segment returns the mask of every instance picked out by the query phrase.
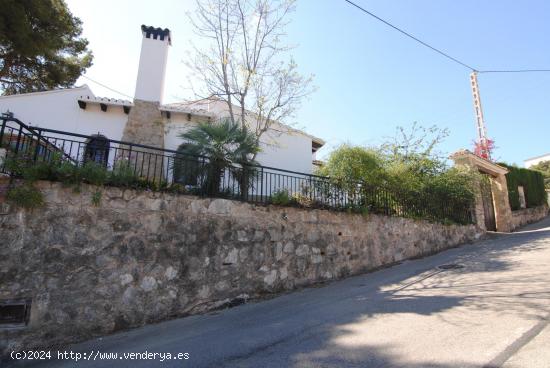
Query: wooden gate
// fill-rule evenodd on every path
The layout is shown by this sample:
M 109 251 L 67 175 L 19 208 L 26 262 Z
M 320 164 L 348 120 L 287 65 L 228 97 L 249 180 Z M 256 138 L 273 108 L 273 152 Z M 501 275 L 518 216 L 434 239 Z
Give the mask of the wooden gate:
M 489 175 L 483 173 L 481 183 L 481 194 L 483 205 L 485 222 L 485 226 L 488 231 L 496 231 L 496 223 L 494 205 L 490 179 Z

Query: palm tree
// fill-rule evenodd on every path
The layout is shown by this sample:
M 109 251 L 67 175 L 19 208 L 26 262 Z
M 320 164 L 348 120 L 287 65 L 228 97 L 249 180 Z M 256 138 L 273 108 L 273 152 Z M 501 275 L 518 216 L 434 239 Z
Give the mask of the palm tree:
M 178 147 L 180 166 L 179 170 L 174 169 L 174 173 L 192 171 L 195 183 L 200 184 L 207 195 L 215 196 L 219 194 L 222 176 L 228 171 L 239 185 L 241 196 L 245 199 L 248 192 L 250 178 L 255 172 L 252 166 L 257 164 L 253 157 L 260 151 L 255 135 L 243 127 L 227 119 L 216 123 L 200 123 L 194 128 L 180 135 L 185 142 Z

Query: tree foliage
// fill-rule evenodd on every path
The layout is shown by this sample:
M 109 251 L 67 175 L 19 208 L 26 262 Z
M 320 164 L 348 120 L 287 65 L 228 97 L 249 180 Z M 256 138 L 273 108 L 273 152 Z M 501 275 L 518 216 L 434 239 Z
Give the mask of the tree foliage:
M 465 169 L 448 167 L 443 157 L 437 150 L 438 145 L 448 135 L 448 131 L 435 126 L 426 128 L 414 123 L 410 129 L 398 128 L 396 135 L 377 147 L 366 147 L 343 145 L 331 152 L 325 165 L 318 170 L 318 174 L 330 177 L 332 181 L 344 187 L 355 198 L 361 198 L 359 191 L 364 189 L 371 190 L 383 189 L 391 196 L 389 200 L 404 204 L 410 209 L 419 209 L 432 207 L 439 208 L 444 203 L 457 208 L 467 208 L 474 200 L 474 191 L 475 173 Z M 435 209 L 426 213 L 436 213 Z M 357 182 L 363 183 L 359 188 Z
M 282 42 L 289 15 L 295 9 L 295 0 L 197 0 L 197 11 L 189 17 L 199 38 L 206 43 L 206 47 L 194 47 L 193 56 L 187 63 L 198 78 L 198 87 L 195 92 L 199 98 L 216 97 L 226 102 L 230 120 L 243 126 L 247 125 L 258 141 L 274 124 L 278 130 L 286 128 L 277 123 L 288 123 L 288 119 L 292 117 L 304 98 L 312 92 L 312 78 L 300 75 L 295 62 L 286 55 L 290 48 Z
M 545 185 L 546 189 L 550 189 L 550 161 L 542 161 L 535 165 L 530 167 L 530 169 L 535 170 L 541 172 L 544 178 Z
M 347 182 L 355 182 L 379 183 L 385 179 L 383 167 L 383 162 L 382 158 L 376 150 L 358 146 L 354 146 L 347 144 L 343 144 L 331 153 L 327 161 L 318 171 L 319 175 L 342 179 Z
M 526 203 L 527 208 L 534 207 L 542 205 L 546 203 L 546 194 L 543 174 L 538 171 L 518 167 L 504 163 L 499 163 L 499 165 L 506 167 L 509 171 L 506 175 L 510 206 L 512 210 L 516 210 L 520 209 L 520 203 L 518 186 L 523 186 Z
M 88 49 L 88 41 L 81 37 L 82 31 L 82 24 L 79 18 L 73 16 L 63 0 L 2 0 L 0 4 L 0 85 L 4 94 L 9 94 L 39 91 L 62 87 L 69 87 L 73 85 L 84 70 L 92 65 L 92 54 Z
M 437 175 L 445 169 L 446 165 L 441 153 L 437 151 L 438 146 L 448 135 L 448 130 L 440 128 L 436 126 L 424 127 L 414 122 L 410 128 L 398 127 L 394 136 L 387 139 L 378 149 L 385 159 L 386 167 L 394 176 L 408 179 L 414 181 L 421 181 L 432 176 Z
M 255 172 L 251 166 L 257 164 L 253 157 L 260 151 L 256 138 L 247 128 L 234 123 L 229 118 L 216 123 L 201 123 L 196 127 L 180 135 L 184 142 L 177 150 L 184 156 L 179 161 L 178 165 L 187 165 L 183 167 L 175 167 L 175 173 L 180 172 L 182 176 L 190 166 L 189 157 L 197 157 L 197 161 L 191 164 L 195 167 L 194 174 L 200 177 L 197 182 L 205 185 L 207 194 L 212 195 L 217 195 L 219 190 L 221 177 L 225 170 L 229 170 L 239 183 L 241 190 L 241 194 L 247 193 L 249 177 Z M 200 164 L 199 157 L 203 158 Z

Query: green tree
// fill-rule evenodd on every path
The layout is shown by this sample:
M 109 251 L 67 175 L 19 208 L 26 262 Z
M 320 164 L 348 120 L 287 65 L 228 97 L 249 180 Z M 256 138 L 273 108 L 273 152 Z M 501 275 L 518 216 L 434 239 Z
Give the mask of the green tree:
M 330 154 L 326 164 L 318 170 L 319 175 L 329 176 L 332 182 L 345 191 L 347 201 L 355 205 L 366 207 L 371 211 L 386 213 L 391 210 L 409 217 L 428 217 L 432 220 L 441 220 L 452 217 L 455 221 L 463 221 L 447 212 L 447 208 L 459 209 L 467 209 L 473 201 L 474 173 L 455 168 L 448 168 L 442 154 L 437 153 L 437 146 L 448 134 L 447 130 L 436 127 L 425 128 L 414 123 L 410 129 L 398 128 L 397 134 L 378 147 L 366 148 L 357 146 L 343 145 L 339 147 Z
M 545 183 L 544 174 L 537 170 L 522 168 L 502 162 L 497 163 L 507 168 L 508 172 L 506 175 L 510 206 L 513 211 L 520 209 L 520 203 L 518 186 L 523 186 L 525 197 L 527 207 L 533 207 L 545 204 L 547 201 L 547 197 L 545 189 Z
M 315 89 L 312 84 L 312 76 L 304 76 L 299 73 L 297 64 L 288 53 L 292 47 L 285 42 L 286 27 L 289 23 L 291 14 L 295 10 L 296 0 L 197 0 L 194 14 L 190 14 L 189 20 L 201 42 L 193 48 L 192 57 L 188 59 L 187 65 L 196 77 L 194 81 L 197 98 L 214 97 L 225 102 L 231 121 L 245 125 L 256 135 L 257 141 L 270 130 L 291 132 L 286 125 L 278 123 L 289 123 L 303 102 Z
M 345 197 L 348 205 L 357 208 L 365 205 L 362 193 L 370 188 L 374 188 L 380 185 L 384 182 L 386 176 L 382 166 L 382 160 L 377 151 L 367 148 L 343 144 L 331 152 L 326 163 L 318 170 L 317 174 L 330 177 L 331 183 L 337 188 L 345 192 Z M 325 192 L 329 188 L 320 187 L 315 190 L 322 193 L 326 196 L 333 195 L 336 199 L 340 198 L 339 191 L 333 192 Z
M 544 177 L 544 180 L 546 189 L 550 189 L 550 161 L 542 161 L 535 165 L 530 167 L 530 169 L 540 171 Z
M 88 49 L 88 41 L 81 37 L 82 29 L 82 23 L 79 18 L 73 16 L 63 0 L 0 0 L 0 84 L 3 94 L 23 93 L 72 86 L 85 69 L 92 65 L 92 53 Z
M 229 120 L 223 120 L 217 123 L 201 123 L 196 127 L 180 135 L 185 142 L 177 149 L 181 154 L 179 160 L 177 154 L 175 160 L 181 164 L 194 166 L 199 178 L 197 182 L 201 184 L 208 195 L 219 195 L 222 175 L 227 171 L 234 177 L 239 184 L 241 196 L 247 196 L 250 178 L 256 171 L 250 166 L 258 164 L 253 158 L 260 150 L 255 135 L 246 128 Z M 197 161 L 193 163 L 188 162 L 190 157 L 197 157 Z M 199 157 L 205 157 L 204 163 Z
M 379 183 L 384 177 L 381 158 L 375 150 L 362 147 L 343 144 L 330 153 L 327 161 L 318 171 L 318 175 L 326 176 L 346 182 L 354 182 Z
M 436 150 L 439 144 L 447 137 L 449 133 L 447 129 L 442 129 L 436 126 L 424 127 L 415 122 L 408 130 L 403 127 L 398 127 L 394 136 L 386 140 L 379 148 L 380 154 L 384 156 L 387 169 L 401 175 L 407 176 L 411 176 L 419 180 L 423 180 L 423 178 L 439 174 L 445 169 L 445 161 L 441 154 Z

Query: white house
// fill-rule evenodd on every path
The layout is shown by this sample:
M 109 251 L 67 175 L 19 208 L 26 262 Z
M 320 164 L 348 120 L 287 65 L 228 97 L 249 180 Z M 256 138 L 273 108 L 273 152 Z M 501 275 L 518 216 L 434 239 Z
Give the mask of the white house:
M 550 153 L 543 155 L 534 157 L 524 160 L 524 166 L 527 168 L 529 168 L 533 166 L 538 164 L 538 163 L 546 161 L 550 161 Z
M 163 95 L 168 51 L 171 45 L 171 34 L 168 29 L 164 29 L 142 26 L 142 44 L 135 92 L 133 101 L 97 97 L 88 85 L 72 88 L 0 97 L 0 113 L 10 112 L 22 122 L 36 127 L 52 129 L 86 135 L 100 135 L 112 140 L 129 142 L 174 150 L 182 143 L 180 134 L 201 121 L 215 121 L 227 115 L 226 103 L 212 99 L 193 103 L 185 102 L 169 104 L 163 104 Z M 261 152 L 256 159 L 261 165 L 304 173 L 312 173 L 315 152 L 324 145 L 324 141 L 302 131 L 277 124 L 262 137 Z

